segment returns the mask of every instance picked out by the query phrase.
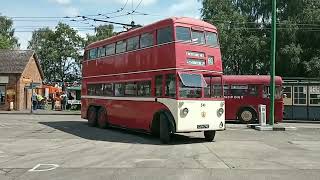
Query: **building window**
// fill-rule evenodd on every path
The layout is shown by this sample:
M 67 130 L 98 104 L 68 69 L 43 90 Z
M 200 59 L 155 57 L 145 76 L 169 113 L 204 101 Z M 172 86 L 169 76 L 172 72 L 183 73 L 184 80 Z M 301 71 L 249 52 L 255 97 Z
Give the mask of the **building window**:
M 127 49 L 128 51 L 133 50 L 135 50 L 139 48 L 139 36 L 137 36 L 135 37 L 129 38 L 127 41 Z
M 159 75 L 155 77 L 155 96 L 159 96 L 158 97 L 162 96 L 162 86 L 163 76 L 161 75 Z
M 144 81 L 140 82 L 137 82 L 138 86 L 138 96 L 145 97 L 149 97 L 151 94 L 151 81 Z
M 126 51 L 126 41 L 124 40 L 122 41 L 118 41 L 116 44 L 116 53 L 121 53 Z
M 294 89 L 294 104 L 301 105 L 305 105 L 306 103 L 306 87 L 304 86 L 295 86 Z
M 212 32 L 206 32 L 206 44 L 213 46 L 218 46 L 218 41 L 217 34 Z
M 173 41 L 173 36 L 172 27 L 167 27 L 165 28 L 164 28 L 157 30 L 157 43 L 160 44 L 161 44 Z
M 284 87 L 283 92 L 283 93 L 285 96 L 285 98 L 289 98 L 290 100 L 291 96 L 292 92 L 291 94 L 292 89 L 289 85 L 288 87 Z
M 111 44 L 110 44 L 106 46 L 106 55 L 110 55 L 115 54 L 115 43 Z
M 6 99 L 6 86 L 4 85 L 0 85 L 0 104 L 5 104 L 6 101 L 5 97 Z
M 97 50 L 95 47 L 93 50 L 92 48 L 89 52 L 89 58 L 91 59 L 95 59 L 97 56 Z
M 114 86 L 115 92 L 115 96 L 124 96 L 124 83 L 115 83 L 115 88 Z
M 200 44 L 205 44 L 205 40 L 204 33 L 205 32 L 201 31 L 192 30 L 192 42 Z
M 136 96 L 137 92 L 137 86 L 136 84 L 132 82 L 129 82 L 125 84 L 125 88 L 124 95 L 127 96 Z
M 140 40 L 140 47 L 142 48 L 152 46 L 154 44 L 153 39 L 153 34 L 151 33 L 144 33 L 146 34 L 142 34 Z
M 316 105 L 320 106 L 320 86 L 311 86 L 309 87 L 310 99 L 310 105 Z
M 184 27 L 176 27 L 176 39 L 179 40 L 184 41 L 191 42 L 191 39 L 190 28 Z
M 167 75 L 166 76 L 166 81 L 165 92 L 165 96 L 170 97 L 176 97 L 176 79 L 175 74 L 169 74 Z

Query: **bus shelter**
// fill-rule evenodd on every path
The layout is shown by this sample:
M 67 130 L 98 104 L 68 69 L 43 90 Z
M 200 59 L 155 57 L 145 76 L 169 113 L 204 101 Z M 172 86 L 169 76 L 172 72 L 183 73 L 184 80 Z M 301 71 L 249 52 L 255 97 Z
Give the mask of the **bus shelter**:
M 293 78 L 284 78 L 283 88 L 284 100 L 284 119 L 289 120 L 305 120 L 320 121 L 320 79 Z

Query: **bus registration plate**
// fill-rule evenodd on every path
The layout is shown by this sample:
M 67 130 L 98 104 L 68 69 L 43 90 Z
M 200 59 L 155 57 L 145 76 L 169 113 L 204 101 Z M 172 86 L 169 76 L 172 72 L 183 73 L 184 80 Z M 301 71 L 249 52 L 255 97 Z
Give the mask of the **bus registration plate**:
M 209 128 L 209 124 L 205 124 L 201 125 L 197 125 L 197 129 L 205 129 Z

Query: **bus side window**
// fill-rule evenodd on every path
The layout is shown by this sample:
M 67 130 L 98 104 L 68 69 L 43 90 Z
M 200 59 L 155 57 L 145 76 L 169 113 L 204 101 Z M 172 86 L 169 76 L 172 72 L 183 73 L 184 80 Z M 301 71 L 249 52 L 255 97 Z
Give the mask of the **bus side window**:
M 169 26 L 169 27 L 162 28 L 157 30 L 157 44 L 161 44 L 169 42 L 172 42 L 173 40 L 173 31 L 172 27 Z
M 258 94 L 258 86 L 256 85 L 248 85 L 248 95 L 253 96 L 257 96 Z
M 167 76 L 166 74 L 166 79 L 165 92 L 165 96 L 170 97 L 176 97 L 176 79 L 175 74 L 168 74 Z
M 125 84 L 125 89 L 124 87 L 125 91 L 124 89 L 124 95 L 127 96 L 131 97 L 136 96 L 137 92 L 137 85 L 133 82 L 129 82 Z
M 122 83 L 117 83 L 113 84 L 115 85 L 114 91 L 115 90 L 114 92 L 116 97 L 117 96 L 124 96 L 124 84 Z
M 162 96 L 162 86 L 163 88 L 162 84 L 163 76 L 161 75 L 157 75 L 155 78 L 155 96 L 160 97 Z
M 143 97 L 149 97 L 151 94 L 151 81 L 144 81 L 136 83 L 138 84 L 138 96 Z

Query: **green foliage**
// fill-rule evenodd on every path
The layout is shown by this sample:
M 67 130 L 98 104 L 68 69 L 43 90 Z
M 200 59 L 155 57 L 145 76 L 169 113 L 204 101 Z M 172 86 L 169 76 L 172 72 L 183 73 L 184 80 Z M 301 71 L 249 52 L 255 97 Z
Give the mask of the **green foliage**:
M 224 66 L 224 72 L 227 74 L 268 74 L 269 72 L 271 47 L 270 43 L 271 39 L 271 5 L 272 1 L 252 0 L 202 0 L 203 7 L 201 11 L 203 19 L 217 26 L 219 31 L 221 48 Z M 320 0 L 277 0 L 278 21 L 277 40 L 277 52 L 276 69 L 277 75 L 284 76 L 296 76 L 315 77 L 319 76 L 320 66 Z
M 115 35 L 115 32 L 113 32 L 114 30 L 114 26 L 111 24 L 107 25 L 102 25 L 98 26 L 95 30 L 95 35 L 88 35 L 87 33 L 87 38 L 86 45 L 87 45 L 93 42 L 107 38 L 111 37 L 111 36 Z
M 14 30 L 12 27 L 13 23 L 11 19 L 8 19 L 8 18 L 4 16 L 0 16 L 0 49 L 12 49 L 19 48 L 20 44 L 19 46 L 18 41 L 16 37 L 14 37 Z
M 45 78 L 48 82 L 63 81 L 70 81 L 79 80 L 81 76 L 81 68 L 82 50 L 84 46 L 84 40 L 78 35 L 76 30 L 72 29 L 68 24 L 59 23 L 54 30 L 48 28 L 44 28 L 37 30 L 33 32 L 31 42 L 30 40 L 28 48 L 35 50 L 37 54 L 44 72 Z

